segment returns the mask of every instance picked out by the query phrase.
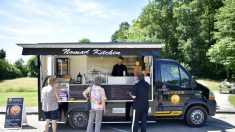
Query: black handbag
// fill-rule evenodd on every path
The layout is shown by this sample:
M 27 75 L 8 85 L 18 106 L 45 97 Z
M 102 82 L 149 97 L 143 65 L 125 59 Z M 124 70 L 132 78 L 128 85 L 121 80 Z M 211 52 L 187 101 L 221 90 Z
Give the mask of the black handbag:
M 91 109 L 91 104 L 90 99 L 92 86 L 91 85 L 89 95 L 87 101 L 88 102 L 86 102 L 84 107 L 86 111 L 92 110 Z

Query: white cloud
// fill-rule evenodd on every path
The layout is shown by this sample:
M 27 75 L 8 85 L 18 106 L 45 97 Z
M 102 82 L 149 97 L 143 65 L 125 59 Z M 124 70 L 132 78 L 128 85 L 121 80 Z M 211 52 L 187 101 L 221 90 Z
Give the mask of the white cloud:
M 11 20 L 22 23 L 27 24 L 29 23 L 28 20 L 24 19 L 24 18 L 13 15 L 5 11 L 1 10 L 0 11 L 0 15 L 4 16 L 11 19 Z
M 84 14 L 84 15 L 89 16 L 96 17 L 107 18 L 111 16 L 111 15 L 118 14 L 116 13 L 115 12 L 100 4 L 99 4 L 96 2 L 92 0 L 75 0 L 73 1 L 74 3 L 76 8 L 76 12 L 77 11 Z
M 63 29 L 58 27 L 47 26 L 45 25 L 46 26 L 36 27 L 32 27 L 22 28 L 6 27 L 0 27 L 0 31 L 3 32 L 9 33 L 12 34 L 19 36 L 31 36 L 46 35 L 51 35 L 51 34 L 63 32 Z
M 27 16 L 40 19 L 47 19 L 49 18 L 59 20 L 67 21 L 71 20 L 70 11 L 70 9 L 65 6 L 62 7 L 56 6 L 53 4 L 44 3 L 39 1 L 31 0 L 22 0 L 18 2 L 14 2 L 10 5 L 12 6 L 16 9 L 17 9 L 23 13 Z

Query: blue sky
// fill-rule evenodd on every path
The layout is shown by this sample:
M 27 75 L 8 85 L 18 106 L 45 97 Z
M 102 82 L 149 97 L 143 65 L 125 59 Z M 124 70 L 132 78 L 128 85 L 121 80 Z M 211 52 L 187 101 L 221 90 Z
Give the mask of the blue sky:
M 0 48 L 6 50 L 7 54 L 7 60 L 12 63 L 21 57 L 26 61 L 28 57 L 21 56 L 22 49 L 15 44 L 18 43 L 28 43 L 51 42 L 76 42 L 84 37 L 89 38 L 91 41 L 96 42 L 100 41 L 102 42 L 106 42 L 111 40 L 111 36 L 118 28 L 120 23 L 124 21 L 131 23 L 132 20 L 137 18 L 140 14 L 142 10 L 147 4 L 149 0 L 0 0 Z

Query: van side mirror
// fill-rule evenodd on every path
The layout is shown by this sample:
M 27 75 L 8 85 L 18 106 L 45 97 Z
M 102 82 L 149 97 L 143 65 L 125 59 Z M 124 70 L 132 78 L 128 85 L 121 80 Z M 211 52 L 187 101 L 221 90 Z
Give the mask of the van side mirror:
M 196 81 L 194 76 L 192 76 L 191 79 L 191 84 L 192 88 L 195 88 L 196 86 Z

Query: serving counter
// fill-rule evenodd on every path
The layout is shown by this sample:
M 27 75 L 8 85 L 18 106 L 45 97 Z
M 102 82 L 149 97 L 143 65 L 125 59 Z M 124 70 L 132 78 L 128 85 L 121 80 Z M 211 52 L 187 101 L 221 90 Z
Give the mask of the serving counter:
M 111 77 L 111 76 L 107 78 L 106 83 L 101 84 L 101 87 L 103 87 L 105 91 L 105 92 L 108 102 L 122 101 L 124 102 L 134 100 L 130 97 L 129 93 L 132 92 L 133 85 L 137 82 L 137 78 L 135 77 Z M 62 102 L 84 102 L 86 101 L 84 97 L 83 96 L 83 91 L 90 86 L 92 86 L 92 84 L 76 84 L 70 83 L 67 92 L 67 100 L 59 101 Z M 145 80 L 149 83 L 150 83 L 150 79 L 149 77 L 145 77 Z M 150 92 L 151 94 L 151 91 Z

